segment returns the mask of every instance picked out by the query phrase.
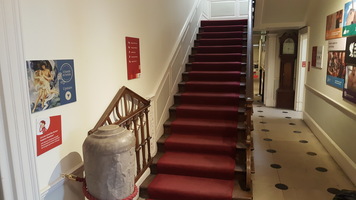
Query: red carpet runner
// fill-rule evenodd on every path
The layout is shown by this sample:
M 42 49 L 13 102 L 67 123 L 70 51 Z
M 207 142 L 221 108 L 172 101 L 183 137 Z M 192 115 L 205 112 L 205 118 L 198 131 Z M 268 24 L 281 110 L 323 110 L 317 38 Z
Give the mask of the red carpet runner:
M 183 76 L 183 81 L 179 85 L 179 92 L 175 97 L 175 104 L 170 111 L 170 118 L 165 125 L 165 132 L 159 142 L 159 152 L 151 168 L 153 174 L 150 178 L 152 179 L 147 189 L 149 198 L 157 200 L 232 200 L 234 188 L 236 187 L 236 167 L 239 161 L 236 150 L 239 135 L 239 131 L 244 133 L 243 116 L 244 110 L 243 106 L 245 89 L 246 35 L 246 20 L 235 20 L 233 21 L 201 21 L 202 26 L 198 35 Z

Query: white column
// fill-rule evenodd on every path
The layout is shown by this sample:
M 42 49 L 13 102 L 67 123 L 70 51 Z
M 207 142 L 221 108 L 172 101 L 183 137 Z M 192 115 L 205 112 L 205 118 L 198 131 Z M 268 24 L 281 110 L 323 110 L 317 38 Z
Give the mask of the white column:
M 0 0 L 0 112 L 0 156 L 1 184 L 3 188 L 4 198 L 9 200 L 16 199 L 39 199 L 39 190 L 38 186 L 34 144 L 31 126 L 28 90 L 26 74 L 26 66 L 24 57 L 20 19 L 19 0 Z
M 274 107 L 276 104 L 276 89 L 278 86 L 278 77 L 276 77 L 276 72 L 279 68 L 278 50 L 277 46 L 278 42 L 277 34 L 268 34 L 267 36 L 266 47 L 265 76 L 264 101 L 266 106 Z

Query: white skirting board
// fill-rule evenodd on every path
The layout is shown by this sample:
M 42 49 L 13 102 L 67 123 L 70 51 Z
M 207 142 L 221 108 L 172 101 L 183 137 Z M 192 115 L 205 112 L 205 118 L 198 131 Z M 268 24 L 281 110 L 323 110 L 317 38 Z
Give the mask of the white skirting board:
M 305 122 L 309 127 L 325 148 L 350 179 L 353 183 L 355 186 L 356 184 L 356 163 L 353 162 L 345 153 L 328 135 L 314 120 L 308 113 L 304 112 L 303 113 L 303 119 Z

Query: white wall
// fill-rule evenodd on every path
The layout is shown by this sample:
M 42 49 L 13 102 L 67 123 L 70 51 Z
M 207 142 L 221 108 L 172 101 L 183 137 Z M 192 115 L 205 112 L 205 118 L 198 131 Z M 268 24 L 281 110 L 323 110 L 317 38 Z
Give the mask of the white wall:
M 206 4 L 205 10 L 206 14 L 209 19 L 217 20 L 222 19 L 247 19 L 248 17 L 248 0 L 204 0 Z
M 344 4 L 350 0 L 333 1 L 335 0 L 317 0 L 312 2 L 307 18 L 307 23 L 310 27 L 309 53 L 314 46 L 324 46 L 323 63 L 322 69 L 312 68 L 308 73 L 306 84 L 306 96 L 304 116 L 306 122 L 333 157 L 348 175 L 356 185 L 356 146 L 354 142 L 356 135 L 356 105 L 343 99 L 342 96 L 342 91 L 326 84 L 327 43 L 325 39 L 326 16 L 344 8 Z M 308 59 L 311 60 L 311 52 Z
M 166 106 L 167 95 L 171 94 L 172 84 L 177 78 L 177 74 L 168 78 L 167 74 L 171 74 L 173 57 L 179 57 L 181 65 L 177 67 L 176 74 L 181 70 L 187 49 L 182 56 L 176 52 L 177 46 L 189 46 L 199 19 L 195 6 L 199 0 L 182 0 L 176 1 L 154 0 L 149 1 L 139 0 L 125 0 L 89 1 L 79 0 L 75 1 L 63 0 L 42 1 L 38 0 L 20 0 L 20 11 L 24 56 L 26 60 L 39 59 L 74 59 L 77 97 L 76 102 L 37 113 L 31 115 L 32 132 L 35 133 L 35 125 L 36 118 L 44 116 L 62 115 L 63 144 L 36 158 L 39 187 L 42 192 L 42 197 L 46 199 L 75 199 L 80 197 L 67 196 L 70 189 L 66 186 L 60 188 L 56 188 L 57 183 L 63 184 L 60 173 L 71 172 L 80 166 L 82 161 L 81 152 L 81 146 L 89 130 L 93 127 L 115 94 L 122 86 L 126 86 L 144 97 L 152 97 L 157 101 L 164 101 L 163 108 L 157 103 L 153 104 L 157 118 L 162 116 Z M 136 37 L 140 38 L 141 70 L 141 78 L 127 81 L 126 67 L 125 36 Z M 168 92 L 162 95 L 162 88 L 167 88 Z M 45 194 L 51 192 L 56 195 Z M 182 41 L 188 43 L 182 45 Z M 35 134 L 31 137 L 35 140 Z M 191 28 L 186 28 L 191 24 Z M 187 40 L 182 40 L 186 36 Z M 166 82 L 171 84 L 161 84 Z

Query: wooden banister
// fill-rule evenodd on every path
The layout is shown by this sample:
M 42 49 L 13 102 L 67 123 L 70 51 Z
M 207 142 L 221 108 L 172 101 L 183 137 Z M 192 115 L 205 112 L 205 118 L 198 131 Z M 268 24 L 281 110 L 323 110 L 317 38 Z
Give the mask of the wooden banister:
M 135 136 L 136 140 L 135 144 L 136 158 L 136 171 L 135 182 L 139 179 L 152 162 L 150 147 L 150 143 L 151 137 L 149 132 L 148 109 L 150 106 L 150 101 L 145 99 L 137 94 L 131 90 L 123 86 L 117 93 L 95 126 L 88 133 L 89 135 L 95 132 L 99 127 L 107 125 L 112 124 L 118 125 L 126 128 L 131 131 Z
M 248 15 L 247 36 L 247 51 L 246 84 L 246 123 L 245 121 L 246 129 L 246 182 L 245 186 L 247 190 L 250 190 L 252 186 L 252 158 L 253 140 L 251 132 L 253 129 L 253 123 L 251 119 L 253 111 L 253 105 L 252 107 L 254 95 L 253 86 L 253 44 L 252 42 L 254 10 L 255 0 L 249 0 L 248 10 L 249 16 Z

